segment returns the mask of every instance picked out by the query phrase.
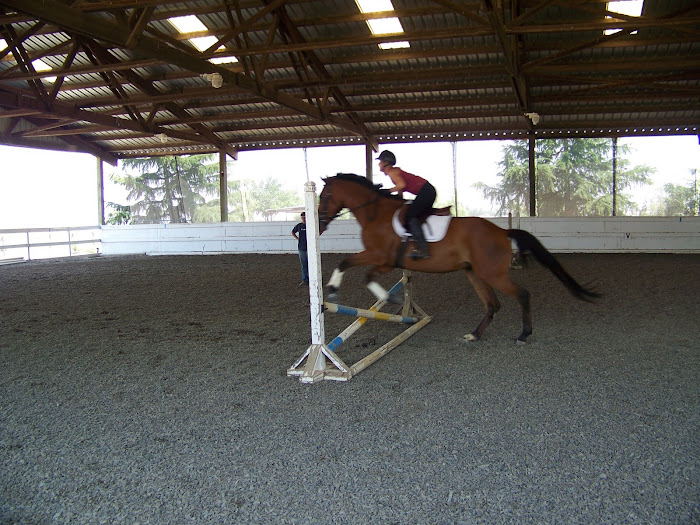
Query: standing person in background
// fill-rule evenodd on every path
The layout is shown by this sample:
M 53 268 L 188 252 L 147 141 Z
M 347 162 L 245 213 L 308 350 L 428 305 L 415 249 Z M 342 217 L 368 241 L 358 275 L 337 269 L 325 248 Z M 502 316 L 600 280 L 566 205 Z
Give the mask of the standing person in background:
M 430 257 L 428 244 L 423 234 L 420 219 L 420 214 L 429 213 L 433 206 L 436 196 L 436 191 L 433 185 L 423 178 L 405 171 L 396 166 L 396 157 L 391 151 L 383 150 L 378 157 L 380 170 L 390 178 L 395 186 L 387 191 L 394 192 L 406 192 L 414 194 L 415 198 L 410 205 L 405 216 L 405 226 L 411 233 L 419 248 L 410 255 L 412 259 L 426 259 Z
M 299 256 L 302 274 L 302 281 L 297 285 L 300 286 L 304 284 L 309 285 L 308 266 L 307 241 L 305 217 L 305 212 L 301 212 L 301 222 L 295 225 L 291 233 L 294 238 L 298 240 L 298 254 Z

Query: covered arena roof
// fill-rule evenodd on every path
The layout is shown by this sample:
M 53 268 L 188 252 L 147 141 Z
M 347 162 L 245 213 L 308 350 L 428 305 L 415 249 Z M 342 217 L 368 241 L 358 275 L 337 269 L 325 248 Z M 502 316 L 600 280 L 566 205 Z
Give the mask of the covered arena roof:
M 87 152 L 113 163 L 119 158 L 224 151 L 234 156 L 241 150 L 328 145 L 538 137 L 697 134 L 700 121 L 700 4 L 695 0 L 645 0 L 640 17 L 614 13 L 600 0 L 393 0 L 393 11 L 362 12 L 356 0 L 72 0 L 0 0 L 0 144 Z M 202 27 L 182 33 L 169 19 L 195 14 Z M 401 23 L 386 34 L 373 33 L 367 22 L 390 17 Z

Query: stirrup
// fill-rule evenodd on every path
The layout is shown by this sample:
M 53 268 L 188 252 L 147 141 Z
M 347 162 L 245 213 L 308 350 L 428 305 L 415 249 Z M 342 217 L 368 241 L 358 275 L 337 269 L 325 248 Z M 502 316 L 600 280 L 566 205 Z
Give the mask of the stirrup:
M 430 254 L 422 251 L 423 250 L 418 249 L 414 249 L 409 256 L 410 260 L 428 259 L 430 258 Z

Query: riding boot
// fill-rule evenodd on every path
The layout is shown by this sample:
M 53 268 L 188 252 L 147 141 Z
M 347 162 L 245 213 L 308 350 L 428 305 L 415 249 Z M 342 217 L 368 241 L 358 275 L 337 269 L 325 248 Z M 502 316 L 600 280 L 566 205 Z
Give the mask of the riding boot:
M 424 236 L 419 219 L 415 218 L 411 218 L 408 224 L 409 229 L 418 247 L 410 256 L 413 260 L 420 259 L 426 259 L 430 257 L 428 244 Z

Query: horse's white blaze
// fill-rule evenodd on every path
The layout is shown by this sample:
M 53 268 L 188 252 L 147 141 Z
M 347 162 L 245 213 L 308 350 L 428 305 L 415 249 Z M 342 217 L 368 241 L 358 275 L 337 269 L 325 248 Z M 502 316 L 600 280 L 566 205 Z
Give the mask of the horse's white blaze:
M 387 291 L 379 284 L 375 281 L 368 283 L 367 287 L 375 296 L 379 300 L 384 300 L 388 299 L 389 295 Z
M 343 272 L 339 271 L 336 267 L 334 270 L 332 275 L 328 282 L 327 286 L 331 287 L 340 288 L 342 282 L 343 276 Z

